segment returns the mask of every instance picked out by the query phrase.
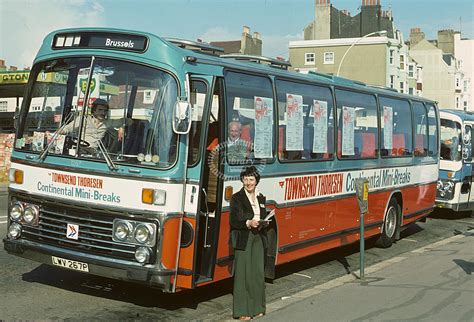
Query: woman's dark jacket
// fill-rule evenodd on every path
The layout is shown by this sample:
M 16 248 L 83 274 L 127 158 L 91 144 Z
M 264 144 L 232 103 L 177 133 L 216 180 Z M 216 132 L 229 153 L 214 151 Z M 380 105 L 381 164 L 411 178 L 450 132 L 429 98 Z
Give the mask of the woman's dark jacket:
M 244 188 L 243 188 L 233 195 L 230 202 L 230 238 L 229 243 L 234 249 L 245 250 L 247 244 L 249 233 L 256 232 L 261 236 L 264 248 L 267 248 L 267 241 L 266 230 L 263 226 L 261 230 L 249 229 L 246 224 L 246 220 L 252 220 L 254 216 L 253 208 L 252 207 L 245 192 Z M 260 207 L 260 218 L 263 219 L 266 215 L 265 203 L 266 199 L 261 193 L 256 197 Z

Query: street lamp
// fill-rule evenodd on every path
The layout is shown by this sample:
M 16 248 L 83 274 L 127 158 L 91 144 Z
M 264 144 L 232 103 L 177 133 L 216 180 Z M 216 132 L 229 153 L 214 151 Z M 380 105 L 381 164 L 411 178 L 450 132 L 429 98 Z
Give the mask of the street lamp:
M 367 37 L 369 37 L 375 35 L 385 36 L 387 33 L 387 31 L 385 30 L 380 30 L 382 31 L 377 31 L 367 34 L 360 38 L 359 38 L 354 42 L 351 45 L 345 52 L 339 64 L 336 76 L 339 76 L 340 70 L 344 60 L 349 51 L 359 42 L 363 39 Z

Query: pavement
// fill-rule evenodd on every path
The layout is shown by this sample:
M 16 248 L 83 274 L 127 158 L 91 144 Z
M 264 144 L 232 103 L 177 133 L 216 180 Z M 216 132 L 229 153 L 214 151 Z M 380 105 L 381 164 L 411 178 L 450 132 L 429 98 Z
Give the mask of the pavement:
M 365 281 L 361 282 L 358 271 L 288 297 L 284 297 L 267 305 L 267 314 L 258 320 L 265 321 L 442 321 L 474 321 L 474 230 L 470 229 L 452 237 L 390 259 L 365 269 Z
M 0 182 L 0 195 L 3 195 L 8 193 L 8 182 Z

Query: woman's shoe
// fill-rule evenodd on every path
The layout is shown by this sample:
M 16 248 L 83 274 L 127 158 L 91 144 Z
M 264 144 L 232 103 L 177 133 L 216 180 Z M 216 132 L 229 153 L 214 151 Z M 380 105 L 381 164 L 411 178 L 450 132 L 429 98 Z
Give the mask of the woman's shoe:
M 241 318 L 240 316 L 238 320 L 251 320 L 251 317 L 249 316 L 241 316 Z
M 256 315 L 255 318 L 263 317 L 265 314 L 266 313 L 260 313 Z

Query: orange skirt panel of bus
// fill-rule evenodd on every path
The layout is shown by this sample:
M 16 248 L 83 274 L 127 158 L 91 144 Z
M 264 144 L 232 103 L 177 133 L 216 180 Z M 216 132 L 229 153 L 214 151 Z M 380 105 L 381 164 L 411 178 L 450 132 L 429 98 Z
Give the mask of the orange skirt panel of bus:
M 177 260 L 178 250 L 179 245 L 177 244 L 179 240 L 180 228 L 181 218 L 176 217 L 174 218 L 170 218 L 165 221 L 163 228 L 162 252 L 161 261 L 165 268 L 170 269 L 175 269 Z
M 196 238 L 195 234 L 193 240 L 190 245 L 184 248 L 180 248 L 180 251 L 178 267 L 178 273 L 176 283 L 177 288 L 192 288 L 193 282 L 193 274 L 192 276 L 194 257 L 194 247 Z M 196 232 L 196 222 L 195 218 L 184 218 L 183 220 L 187 222 L 191 225 L 193 232 Z
M 276 209 L 276 217 L 278 229 L 278 244 L 277 265 L 281 264 L 333 248 L 359 241 L 360 215 L 357 200 L 354 196 L 349 198 L 290 207 Z M 403 201 L 402 215 L 417 213 L 402 221 L 404 225 L 427 215 L 433 206 L 436 193 L 436 184 L 430 184 L 401 189 Z M 380 234 L 386 208 L 391 195 L 391 191 L 369 193 L 369 210 L 365 217 L 365 238 Z M 232 266 L 232 251 L 228 244 L 229 232 L 229 212 L 224 212 L 221 216 L 220 233 L 214 281 L 230 277 Z

